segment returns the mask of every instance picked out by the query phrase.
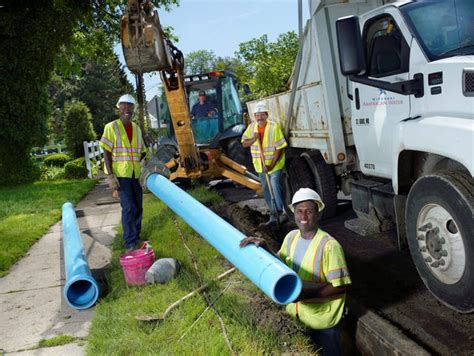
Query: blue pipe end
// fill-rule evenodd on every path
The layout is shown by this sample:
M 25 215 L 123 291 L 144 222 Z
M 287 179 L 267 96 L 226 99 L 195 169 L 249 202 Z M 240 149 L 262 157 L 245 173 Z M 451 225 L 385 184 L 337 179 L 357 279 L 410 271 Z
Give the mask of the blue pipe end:
M 92 276 L 86 275 L 77 275 L 68 280 L 64 288 L 64 297 L 69 306 L 73 308 L 81 310 L 90 308 L 95 304 L 97 300 L 99 295 L 99 291 L 98 284 Z
M 262 272 L 259 278 L 259 287 L 269 295 L 277 304 L 284 305 L 288 304 L 296 300 L 300 294 L 302 289 L 302 282 L 298 275 L 293 270 L 284 269 L 282 265 L 278 261 L 268 265 Z
M 278 304 L 285 305 L 290 303 L 296 300 L 300 294 L 302 289 L 302 284 L 301 280 L 297 275 L 293 274 L 289 274 L 280 278 L 275 285 L 274 290 L 274 299 Z

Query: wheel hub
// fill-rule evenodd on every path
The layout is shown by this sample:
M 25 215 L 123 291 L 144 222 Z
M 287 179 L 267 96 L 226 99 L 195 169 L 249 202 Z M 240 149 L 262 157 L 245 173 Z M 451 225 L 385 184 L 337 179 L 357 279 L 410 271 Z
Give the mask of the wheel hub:
M 430 230 L 426 233 L 426 243 L 427 249 L 431 256 L 436 259 L 439 260 L 442 256 L 441 251 L 442 253 L 442 246 L 441 239 L 439 235 L 439 228 L 435 228 Z
M 418 242 L 419 250 L 428 268 L 435 277 L 442 282 L 448 284 L 453 284 L 460 280 L 464 272 L 466 261 L 465 251 L 462 236 L 453 217 L 445 208 L 437 204 L 427 204 L 421 209 L 417 220 Z

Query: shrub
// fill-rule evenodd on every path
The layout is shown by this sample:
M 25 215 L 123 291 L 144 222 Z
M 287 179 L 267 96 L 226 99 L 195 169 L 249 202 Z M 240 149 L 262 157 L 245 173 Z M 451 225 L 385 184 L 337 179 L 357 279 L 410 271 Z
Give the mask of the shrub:
M 48 156 L 44 159 L 44 164 L 51 167 L 53 166 L 56 167 L 64 167 L 65 164 L 71 160 L 71 159 L 67 154 L 61 153 L 55 153 L 57 154 L 52 154 Z
M 87 106 L 82 102 L 73 102 L 65 105 L 65 138 L 68 151 L 76 158 L 84 156 L 83 141 L 90 141 L 95 139 L 96 135 L 93 129 L 92 122 L 92 116 Z
M 40 179 L 44 181 L 51 181 L 63 179 L 65 178 L 65 171 L 63 167 L 49 166 L 43 165 L 42 169 L 41 170 L 41 175 Z
M 65 178 L 70 179 L 80 179 L 87 178 L 88 176 L 88 171 L 85 164 L 85 160 L 84 157 L 80 157 L 67 163 L 64 167 L 65 173 Z

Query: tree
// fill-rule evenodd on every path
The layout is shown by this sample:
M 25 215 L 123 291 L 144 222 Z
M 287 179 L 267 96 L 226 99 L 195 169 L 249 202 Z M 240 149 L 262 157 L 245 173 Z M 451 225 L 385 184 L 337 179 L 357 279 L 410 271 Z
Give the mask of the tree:
M 185 74 L 197 74 L 209 72 L 214 70 L 214 66 L 216 61 L 216 56 L 213 51 L 205 50 L 197 50 L 199 51 L 194 51 L 185 56 Z
M 95 60 L 82 60 L 78 59 L 77 62 L 82 63 L 80 72 L 76 75 L 71 75 L 67 77 L 54 74 L 50 82 L 49 91 L 53 102 L 54 110 L 48 121 L 49 137 L 56 141 L 62 141 L 64 138 L 64 106 L 67 101 L 78 100 L 84 102 L 88 107 L 92 115 L 92 122 L 94 127 L 94 131 L 99 134 L 103 132 L 105 124 L 117 118 L 115 110 L 116 100 L 125 93 L 133 93 L 134 89 L 128 80 L 124 71 L 116 55 L 112 53 L 111 55 L 101 59 Z
M 121 0 L 86 0 L 82 1 L 70 0 L 9 0 L 1 6 L 0 32 L 2 36 L 0 51 L 0 85 L 4 90 L 4 96 L 0 102 L 0 139 L 3 144 L 0 147 L 0 184 L 17 184 L 35 179 L 33 167 L 29 154 L 31 146 L 45 143 L 47 131 L 46 121 L 51 114 L 52 107 L 48 97 L 47 87 L 54 68 L 58 68 L 60 73 L 73 73 L 80 68 L 73 54 L 77 54 L 82 58 L 98 58 L 111 51 L 118 38 L 120 16 L 123 12 L 124 6 Z M 173 4 L 177 4 L 178 0 L 164 0 L 159 3 L 167 9 Z
M 46 119 L 50 113 L 51 107 L 48 99 L 47 84 L 55 64 L 56 55 L 62 45 L 66 43 L 72 34 L 74 23 L 79 20 L 80 14 L 87 10 L 87 4 L 71 0 L 55 1 L 32 1 L 11 1 L 2 8 L 2 21 L 0 21 L 0 33 L 2 33 L 0 64 L 0 85 L 3 89 L 4 96 L 0 103 L 0 139 L 3 143 L 0 147 L 0 184 L 11 183 L 20 183 L 36 178 L 33 174 L 33 166 L 28 155 L 33 144 L 44 144 L 47 132 Z
M 298 48 L 298 38 L 295 32 L 291 31 L 279 35 L 275 42 L 269 42 L 266 34 L 262 36 L 240 44 L 236 56 L 242 63 L 243 67 L 239 67 L 240 72 L 236 73 L 238 75 L 241 82 L 249 84 L 254 97 L 268 96 L 288 89 L 287 83 L 291 75 Z
M 73 157 L 78 158 L 84 156 L 83 141 L 87 141 L 94 140 L 96 137 L 92 124 L 92 116 L 87 106 L 82 102 L 73 102 L 71 103 L 66 103 L 65 108 L 65 133 L 66 145 L 69 152 Z

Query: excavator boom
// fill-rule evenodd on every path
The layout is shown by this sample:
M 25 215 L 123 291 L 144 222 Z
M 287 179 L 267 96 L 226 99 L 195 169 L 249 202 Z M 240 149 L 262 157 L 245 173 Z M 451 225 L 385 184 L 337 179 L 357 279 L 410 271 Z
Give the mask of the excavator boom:
M 187 95 L 184 83 L 184 62 L 182 53 L 165 37 L 160 22 L 158 14 L 150 0 L 129 0 L 126 10 L 121 20 L 121 40 L 125 60 L 130 71 L 135 74 L 137 79 L 138 101 L 141 125 L 143 130 L 144 122 L 143 114 L 144 96 L 143 73 L 159 71 L 161 77 L 168 104 L 178 148 L 178 156 L 174 162 L 163 162 L 169 167 L 176 168 L 170 179 L 179 178 L 198 178 L 204 176 L 225 176 L 257 191 L 261 190 L 260 183 L 253 178 L 246 176 L 247 168 L 239 165 L 223 155 L 221 149 L 205 150 L 199 150 L 193 133 Z

